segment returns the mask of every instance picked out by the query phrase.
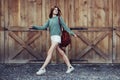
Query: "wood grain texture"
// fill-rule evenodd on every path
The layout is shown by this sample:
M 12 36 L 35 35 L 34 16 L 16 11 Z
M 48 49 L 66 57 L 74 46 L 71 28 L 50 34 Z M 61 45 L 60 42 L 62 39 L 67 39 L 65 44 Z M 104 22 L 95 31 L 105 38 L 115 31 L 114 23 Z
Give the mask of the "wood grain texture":
M 39 60 L 34 57 L 37 56 L 41 56 L 41 59 L 45 59 L 48 50 L 51 44 L 50 39 L 49 30 L 45 31 L 30 31 L 26 29 L 31 25 L 35 25 L 42 26 L 49 18 L 50 9 L 54 6 L 56 5 L 60 8 L 62 12 L 62 16 L 67 26 L 73 28 L 80 28 L 82 29 L 73 30 L 75 33 L 81 35 L 81 37 L 79 38 L 70 37 L 72 38 L 72 43 L 66 49 L 66 53 L 70 60 L 71 59 L 79 59 L 88 60 L 89 63 L 119 63 L 120 61 L 120 54 L 119 56 L 120 50 L 119 51 L 120 43 L 120 38 L 119 33 L 120 29 L 120 7 L 119 9 L 120 1 L 118 0 L 0 0 L 0 29 L 4 28 L 5 27 L 10 29 L 7 31 L 1 30 L 0 33 L 0 62 L 8 62 L 12 60 L 11 58 L 14 57 L 13 61 L 14 60 L 18 61 L 21 60 Z M 23 48 L 18 42 L 16 42 L 15 38 L 9 35 L 9 31 L 13 32 L 20 40 L 26 43 L 32 42 L 27 46 L 27 48 Z M 57 52 L 55 51 L 52 58 L 52 62 L 63 62 L 62 58 L 56 54 Z M 31 55 L 30 51 L 32 51 L 31 53 L 36 55 L 35 56 Z M 37 36 L 39 35 L 40 37 Z

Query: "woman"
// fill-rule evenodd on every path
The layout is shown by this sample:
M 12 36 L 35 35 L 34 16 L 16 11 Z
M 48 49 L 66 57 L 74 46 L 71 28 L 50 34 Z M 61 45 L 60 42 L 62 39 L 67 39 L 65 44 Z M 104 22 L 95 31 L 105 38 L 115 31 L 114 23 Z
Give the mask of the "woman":
M 58 50 L 59 54 L 63 57 L 63 59 L 67 65 L 68 69 L 67 69 L 66 73 L 69 73 L 73 71 L 74 69 L 74 68 L 70 63 L 68 58 L 64 52 L 59 46 L 59 43 L 61 43 L 61 39 L 60 34 L 61 36 L 61 31 L 58 19 L 59 16 L 60 22 L 60 23 L 67 32 L 72 35 L 76 37 L 77 37 L 76 34 L 69 29 L 64 22 L 61 16 L 61 11 L 57 6 L 53 6 L 55 7 L 51 9 L 51 12 L 50 12 L 48 21 L 41 27 L 37 26 L 33 26 L 31 27 L 32 29 L 43 30 L 49 27 L 51 38 L 51 45 L 49 50 L 48 51 L 46 59 L 44 63 L 41 68 L 40 68 L 38 72 L 36 72 L 37 75 L 41 75 L 45 73 L 46 71 L 46 69 L 45 69 L 49 62 L 50 62 L 52 55 L 52 54 L 54 50 L 54 49 Z

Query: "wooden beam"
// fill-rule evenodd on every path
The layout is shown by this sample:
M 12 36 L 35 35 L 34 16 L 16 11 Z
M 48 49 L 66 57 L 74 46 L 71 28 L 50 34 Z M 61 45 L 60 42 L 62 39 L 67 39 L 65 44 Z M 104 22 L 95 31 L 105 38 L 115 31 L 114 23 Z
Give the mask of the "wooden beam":
M 32 49 L 29 45 L 25 44 L 25 42 L 17 36 L 11 31 L 9 31 L 9 35 L 17 42 L 25 49 L 34 57 L 37 59 L 41 58 L 37 55 L 34 53 L 38 53 L 37 52 L 32 50 Z
M 92 44 L 87 38 L 86 40 L 86 36 L 85 38 L 80 32 L 78 36 L 85 44 L 89 45 L 86 47 L 88 48 L 86 48 L 82 51 L 80 53 L 77 58 L 77 59 L 80 58 L 86 54 L 90 49 L 94 49 L 98 54 L 99 55 L 105 59 L 107 59 L 107 55 L 96 46 L 99 42 L 105 38 L 109 33 L 110 32 L 106 32 L 100 35 L 100 36 L 95 39 L 95 42 L 94 40 Z

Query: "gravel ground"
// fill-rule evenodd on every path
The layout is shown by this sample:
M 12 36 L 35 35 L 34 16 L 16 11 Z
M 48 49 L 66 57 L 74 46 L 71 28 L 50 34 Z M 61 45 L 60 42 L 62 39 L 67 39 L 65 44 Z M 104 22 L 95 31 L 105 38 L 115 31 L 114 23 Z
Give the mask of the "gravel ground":
M 36 63 L 32 63 L 30 64 L 0 64 L 0 80 L 120 80 L 120 64 L 72 64 L 75 68 L 75 69 L 72 73 L 68 74 L 65 73 L 65 72 L 67 68 L 65 64 L 49 64 L 46 69 L 47 69 L 47 71 L 44 75 L 38 76 L 35 74 L 38 69 L 40 68 L 41 64 Z

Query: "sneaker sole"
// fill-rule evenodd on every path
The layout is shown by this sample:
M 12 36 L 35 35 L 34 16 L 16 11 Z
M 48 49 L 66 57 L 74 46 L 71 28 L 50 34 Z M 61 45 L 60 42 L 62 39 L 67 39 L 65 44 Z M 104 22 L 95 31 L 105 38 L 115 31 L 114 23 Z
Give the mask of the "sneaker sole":
M 74 71 L 75 69 L 74 68 L 69 72 L 65 72 L 68 74 Z
M 36 73 L 36 75 L 41 76 L 39 75 L 43 75 L 47 72 L 44 72 L 40 74 Z

